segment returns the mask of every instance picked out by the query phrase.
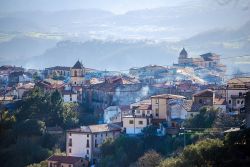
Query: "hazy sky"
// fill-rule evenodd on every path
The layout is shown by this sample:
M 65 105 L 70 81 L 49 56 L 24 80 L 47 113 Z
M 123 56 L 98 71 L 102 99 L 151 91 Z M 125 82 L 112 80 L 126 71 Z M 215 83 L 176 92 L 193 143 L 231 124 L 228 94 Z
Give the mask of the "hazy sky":
M 131 10 L 135 10 L 149 8 L 153 8 L 171 6 L 190 5 L 188 6 L 205 5 L 213 5 L 218 6 L 219 4 L 226 5 L 238 5 L 232 1 L 237 1 L 237 3 L 245 4 L 249 2 L 248 0 L 177 0 L 179 1 L 173 0 L 0 0 L 0 10 L 3 12 L 7 11 L 8 12 L 14 11 L 33 10 L 47 10 L 51 11 L 60 10 L 78 9 L 95 8 L 111 11 L 111 12 L 121 14 L 119 13 L 124 13 Z

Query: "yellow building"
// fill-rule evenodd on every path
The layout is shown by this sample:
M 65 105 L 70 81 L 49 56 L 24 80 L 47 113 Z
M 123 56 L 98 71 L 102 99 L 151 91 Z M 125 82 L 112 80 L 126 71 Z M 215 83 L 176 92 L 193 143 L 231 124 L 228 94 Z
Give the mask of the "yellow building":
M 85 69 L 80 61 L 78 60 L 75 64 L 71 69 L 71 84 L 74 86 L 82 86 L 84 84 L 85 80 Z
M 160 94 L 162 95 L 151 96 L 152 112 L 153 118 L 154 120 L 165 121 L 170 119 L 169 106 L 168 101 L 171 99 L 185 99 L 185 97 L 184 96 L 168 94 Z

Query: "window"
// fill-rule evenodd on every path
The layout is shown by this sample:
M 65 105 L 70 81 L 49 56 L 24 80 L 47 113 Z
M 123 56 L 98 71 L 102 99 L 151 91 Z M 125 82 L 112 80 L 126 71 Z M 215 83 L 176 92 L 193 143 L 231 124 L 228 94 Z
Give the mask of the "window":
M 241 97 L 242 96 L 242 92 L 239 92 L 239 96 Z
M 69 152 L 70 154 L 72 151 L 70 147 Z
M 228 103 L 231 104 L 231 100 L 230 99 Z
M 133 124 L 133 120 L 129 120 L 129 124 Z
M 158 104 L 159 104 L 159 99 L 156 99 L 155 103 Z
M 158 117 L 159 115 L 159 109 L 157 107 L 155 110 L 155 116 Z
M 71 133 L 68 134 L 71 136 Z
M 70 138 L 69 141 L 69 146 L 72 146 L 72 138 Z
M 77 71 L 75 69 L 74 74 L 74 76 L 77 77 Z
M 72 101 L 72 97 L 70 97 L 70 101 Z
M 71 167 L 71 165 L 68 166 Z
M 240 100 L 237 100 L 237 104 L 240 104 Z
M 202 99 L 199 99 L 199 103 L 202 104 Z
M 147 110 L 147 114 L 150 114 L 150 110 Z
M 98 147 L 97 140 L 95 138 L 95 147 Z
M 106 131 L 106 135 L 107 137 L 107 133 Z
M 143 123 L 143 121 L 139 121 L 139 124 L 142 125 Z
M 50 161 L 50 167 L 52 167 L 52 163 Z
M 87 137 L 89 137 L 89 134 L 87 134 Z
M 87 139 L 87 142 L 86 147 L 89 148 L 89 139 Z
M 95 134 L 95 137 L 97 137 L 97 134 Z
M 89 150 L 87 148 L 87 154 L 89 154 Z
M 242 100 L 241 103 L 242 104 L 245 102 Z

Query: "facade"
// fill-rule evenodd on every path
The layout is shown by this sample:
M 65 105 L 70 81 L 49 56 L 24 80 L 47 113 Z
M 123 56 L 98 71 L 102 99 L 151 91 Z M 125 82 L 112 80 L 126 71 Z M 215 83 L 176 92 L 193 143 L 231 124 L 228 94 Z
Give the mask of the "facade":
M 57 90 L 62 93 L 64 89 L 65 85 L 63 81 L 50 79 L 45 79 L 45 80 L 37 82 L 35 86 L 36 86 L 42 89 L 47 92 L 53 92 L 53 91 Z
M 86 167 L 88 166 L 88 162 L 82 158 L 81 157 L 67 156 L 52 155 L 52 156 L 47 159 L 48 165 L 48 167 Z
M 174 99 L 185 99 L 185 97 L 184 96 L 168 94 L 160 94 L 162 95 L 151 96 L 152 112 L 153 119 L 155 119 L 160 121 L 164 121 L 172 119 L 170 117 L 169 104 L 169 100 Z
M 94 161 L 99 159 L 100 157 L 100 147 L 103 142 L 108 139 L 115 139 L 119 136 L 121 132 L 121 128 L 119 125 L 115 124 L 99 124 L 101 125 L 97 125 L 83 126 L 79 128 L 75 129 L 68 130 L 66 134 L 66 152 L 67 156 L 71 156 L 82 157 L 90 160 L 90 161 L 94 160 Z
M 222 112 L 226 112 L 226 108 L 227 104 L 226 103 L 226 99 L 224 98 L 215 98 L 213 107 L 215 108 L 213 109 L 216 109 Z
M 72 90 L 64 90 L 63 93 L 63 101 L 66 102 L 77 102 L 78 101 L 77 96 L 77 92 L 76 92 Z
M 83 96 L 83 103 L 87 106 L 89 107 L 96 112 L 100 112 L 102 113 L 107 107 L 112 106 L 121 106 L 128 105 L 134 102 L 138 99 L 138 97 L 142 96 L 142 88 L 143 88 L 141 83 L 134 82 L 133 79 L 129 78 L 119 77 L 113 77 L 111 78 L 105 78 L 105 81 L 101 83 L 91 85 L 87 85 L 84 89 Z
M 18 99 L 22 99 L 25 94 L 25 93 L 30 91 L 34 88 L 35 84 L 33 83 L 28 83 L 26 84 L 20 84 L 16 87 L 17 93 L 17 97 Z
M 239 78 L 234 78 L 227 81 L 226 93 L 226 97 L 227 107 L 229 111 L 230 112 L 234 112 L 239 113 L 241 110 L 245 105 L 245 101 L 244 94 L 246 94 L 250 89 L 250 77 L 237 77 Z
M 168 122 L 168 125 L 172 127 L 181 127 L 182 122 L 186 119 L 188 119 L 190 115 L 188 114 L 191 110 L 192 104 L 193 103 L 192 100 L 188 100 L 180 98 L 181 99 L 173 99 L 169 100 L 168 104 L 169 106 L 169 110 L 171 121 Z
M 144 116 L 137 116 L 133 115 L 129 115 L 127 116 L 123 116 L 122 121 L 123 119 L 123 127 L 126 133 L 126 134 L 133 135 L 142 133 L 143 128 L 144 128 L 151 124 L 151 120 L 152 118 Z
M 71 82 L 72 86 L 82 86 L 84 84 L 85 80 L 85 69 L 80 61 L 78 60 L 75 64 L 71 69 Z
M 56 67 L 45 68 L 45 76 L 50 78 L 53 77 L 70 77 L 71 72 L 70 71 L 70 67 L 58 66 L 54 66 Z
M 203 54 L 196 58 L 190 58 L 189 59 L 188 54 L 184 47 L 180 52 L 178 60 L 178 65 L 181 66 L 194 66 L 208 68 L 212 69 L 211 68 L 215 69 L 219 71 L 223 74 L 226 72 L 226 66 L 220 63 L 220 55 L 213 53 L 207 53 Z
M 201 104 L 203 106 L 213 106 L 215 97 L 215 94 L 213 90 L 207 89 L 205 90 L 204 90 L 193 95 L 193 100 L 194 104 Z
M 103 114 L 104 119 L 104 123 L 115 123 L 122 122 L 122 112 L 119 106 L 110 106 L 104 110 L 104 116 Z

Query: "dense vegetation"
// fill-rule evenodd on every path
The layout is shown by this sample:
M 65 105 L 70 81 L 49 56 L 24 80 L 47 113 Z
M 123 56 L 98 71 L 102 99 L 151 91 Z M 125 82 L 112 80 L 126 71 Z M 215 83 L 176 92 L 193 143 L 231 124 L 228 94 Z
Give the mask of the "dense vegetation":
M 101 148 L 103 155 L 101 162 L 101 166 L 108 167 L 114 166 L 129 167 L 153 167 L 158 166 L 162 167 L 203 166 L 218 166 L 224 155 L 229 159 L 233 160 L 234 153 L 232 154 L 231 150 L 241 152 L 239 155 L 244 153 L 249 146 L 242 145 L 238 147 L 234 144 L 239 142 L 236 139 L 242 138 L 244 135 L 249 137 L 245 130 L 241 135 L 237 135 L 233 137 L 228 134 L 225 140 L 222 132 L 224 127 L 235 126 L 240 126 L 241 119 L 237 117 L 231 117 L 212 109 L 204 109 L 200 110 L 200 114 L 196 115 L 192 119 L 186 120 L 184 124 L 186 128 L 184 135 L 184 131 L 174 136 L 168 135 L 160 137 L 156 135 L 156 127 L 151 126 L 144 129 L 144 135 L 136 137 L 122 136 L 115 141 L 109 140 L 104 143 Z M 188 128 L 193 128 L 196 130 L 188 130 Z M 187 145 L 184 150 L 183 151 L 184 145 Z M 227 122 L 224 118 L 228 118 Z M 244 148 L 244 150 L 240 149 Z
M 224 140 L 214 139 L 207 139 L 186 147 L 180 156 L 173 158 L 169 158 L 161 162 L 160 167 L 177 167 L 210 166 L 250 166 L 250 151 L 249 153 L 250 145 L 250 129 L 244 130 L 227 134 Z
M 85 124 L 82 117 L 83 113 L 78 105 L 74 103 L 63 103 L 60 92 L 56 91 L 50 93 L 46 93 L 40 89 L 36 88 L 30 92 L 24 100 L 16 103 L 17 109 L 13 110 L 5 109 L 2 114 L 2 119 L 0 123 L 0 164 L 4 167 L 20 167 L 39 162 L 44 160 L 49 157 L 52 153 L 64 151 L 65 149 L 65 134 L 57 135 L 53 135 L 46 133 L 48 127 L 54 127 L 59 126 L 63 128 L 64 130 Z

